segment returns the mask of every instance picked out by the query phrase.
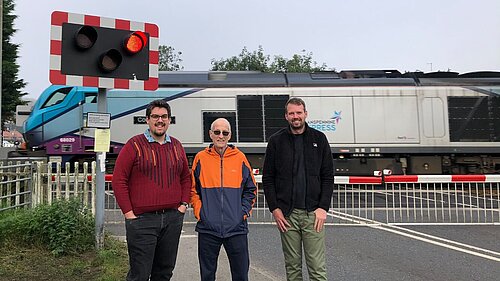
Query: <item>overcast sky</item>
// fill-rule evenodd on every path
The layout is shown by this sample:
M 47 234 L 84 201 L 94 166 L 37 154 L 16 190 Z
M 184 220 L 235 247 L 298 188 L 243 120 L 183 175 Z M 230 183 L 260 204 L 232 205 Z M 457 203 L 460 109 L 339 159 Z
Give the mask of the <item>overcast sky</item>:
M 500 70 L 500 0 L 294 0 L 212 0 L 135 0 L 15 0 L 18 18 L 15 22 L 16 34 L 11 41 L 21 44 L 19 51 L 20 77 L 28 83 L 25 91 L 35 98 L 48 86 L 50 19 L 51 13 L 56 10 L 158 24 L 160 31 L 160 44 L 171 46 L 182 53 L 184 70 L 209 70 L 211 59 L 226 58 L 240 53 L 245 46 L 251 51 L 256 50 L 260 44 L 264 48 L 265 54 L 289 57 L 304 50 L 312 53 L 315 61 L 337 70 L 358 69 L 396 69 L 402 72 L 420 70 L 426 72 L 450 69 L 461 73 L 484 70 Z

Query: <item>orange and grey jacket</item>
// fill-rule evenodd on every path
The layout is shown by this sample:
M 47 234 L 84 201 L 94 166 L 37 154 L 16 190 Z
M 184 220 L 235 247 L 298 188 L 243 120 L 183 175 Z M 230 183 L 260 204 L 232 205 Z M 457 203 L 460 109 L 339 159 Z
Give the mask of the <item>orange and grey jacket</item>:
M 198 221 L 196 227 L 196 231 L 210 234 L 223 238 L 235 235 L 248 233 L 247 217 L 249 216 L 256 199 L 257 188 L 251 167 L 245 155 L 238 149 L 230 144 L 221 157 L 211 145 L 196 155 L 192 167 L 193 186 L 191 190 L 191 202 L 193 206 L 195 216 Z

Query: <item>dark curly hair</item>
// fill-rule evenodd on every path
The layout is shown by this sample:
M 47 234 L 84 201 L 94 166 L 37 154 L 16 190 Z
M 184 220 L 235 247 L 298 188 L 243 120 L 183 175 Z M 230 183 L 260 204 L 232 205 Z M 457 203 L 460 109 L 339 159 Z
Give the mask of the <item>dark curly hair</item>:
M 160 107 L 158 108 L 163 108 L 167 109 L 167 113 L 169 118 L 171 118 L 171 108 L 169 104 L 165 100 L 159 99 L 160 100 L 155 100 L 149 103 L 149 104 L 146 109 L 146 117 L 150 117 L 151 112 L 153 108 Z

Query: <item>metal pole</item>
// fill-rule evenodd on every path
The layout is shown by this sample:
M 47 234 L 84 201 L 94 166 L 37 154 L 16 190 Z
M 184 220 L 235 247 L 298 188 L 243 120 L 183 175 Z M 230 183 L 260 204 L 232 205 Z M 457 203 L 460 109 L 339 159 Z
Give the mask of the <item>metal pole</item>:
M 97 166 L 96 179 L 96 201 L 95 224 L 95 228 L 96 248 L 101 249 L 104 245 L 104 215 L 105 181 L 105 166 L 106 152 L 96 152 L 96 162 Z M 98 91 L 97 104 L 98 112 L 103 113 L 107 113 L 107 101 L 106 97 L 107 89 L 103 88 L 99 88 Z

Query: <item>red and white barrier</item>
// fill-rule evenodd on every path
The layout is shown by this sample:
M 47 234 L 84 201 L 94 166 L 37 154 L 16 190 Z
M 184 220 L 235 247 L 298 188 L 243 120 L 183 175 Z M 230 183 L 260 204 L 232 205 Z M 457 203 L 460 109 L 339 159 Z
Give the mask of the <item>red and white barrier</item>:
M 382 182 L 389 183 L 446 183 L 469 182 L 500 182 L 500 175 L 394 175 L 392 176 L 385 176 L 383 182 L 381 177 L 357 176 L 334 176 L 334 184 L 382 184 Z M 106 182 L 111 182 L 113 174 L 108 174 L 104 176 Z M 258 183 L 262 183 L 262 175 L 256 175 L 255 178 Z M 91 180 L 91 176 L 89 176 L 89 180 Z

